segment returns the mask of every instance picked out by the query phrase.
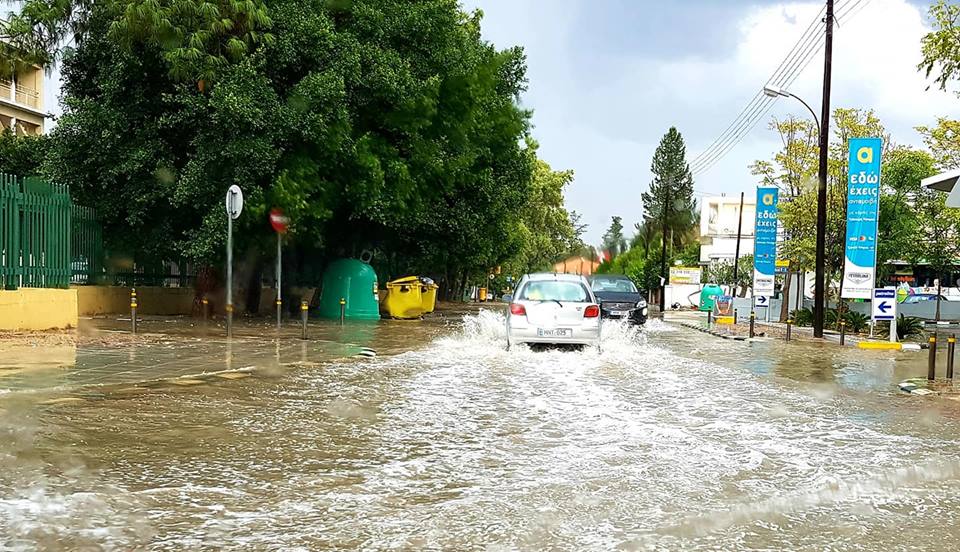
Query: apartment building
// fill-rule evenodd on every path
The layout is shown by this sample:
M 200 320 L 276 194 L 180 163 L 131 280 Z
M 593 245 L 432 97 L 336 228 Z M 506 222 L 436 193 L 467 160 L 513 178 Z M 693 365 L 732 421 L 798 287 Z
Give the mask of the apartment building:
M 700 233 L 700 265 L 707 265 L 726 260 L 733 261 L 736 251 L 738 224 L 740 220 L 740 194 L 728 196 L 724 195 L 704 198 L 701 202 Z M 752 255 L 754 251 L 754 228 L 756 209 L 755 194 L 749 194 L 744 198 L 740 248 L 740 256 Z
M 19 135 L 38 135 L 43 133 L 46 114 L 43 110 L 42 94 L 43 78 L 43 69 L 37 66 L 33 66 L 16 72 L 12 76 L 0 77 L 0 130 L 10 130 Z

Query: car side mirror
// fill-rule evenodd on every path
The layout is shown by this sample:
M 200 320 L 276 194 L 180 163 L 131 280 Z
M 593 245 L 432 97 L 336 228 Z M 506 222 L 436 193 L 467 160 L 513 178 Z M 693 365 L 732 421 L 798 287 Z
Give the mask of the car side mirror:
M 506 294 L 508 295 L 503 295 L 502 300 L 507 303 L 511 303 L 513 300 L 513 295 L 512 295 Z

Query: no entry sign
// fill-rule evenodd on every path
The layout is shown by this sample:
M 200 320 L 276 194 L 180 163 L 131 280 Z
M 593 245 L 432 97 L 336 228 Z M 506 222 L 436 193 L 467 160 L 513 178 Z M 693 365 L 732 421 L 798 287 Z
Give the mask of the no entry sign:
M 287 232 L 289 221 L 288 217 L 284 215 L 282 210 L 278 208 L 273 208 L 270 213 L 270 223 L 275 232 L 282 234 Z

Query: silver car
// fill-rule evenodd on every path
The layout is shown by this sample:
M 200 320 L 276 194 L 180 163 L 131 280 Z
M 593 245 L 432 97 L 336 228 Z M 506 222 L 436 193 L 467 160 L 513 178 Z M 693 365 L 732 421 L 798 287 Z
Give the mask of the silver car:
M 587 280 L 580 275 L 541 273 L 525 275 L 519 282 L 513 296 L 505 297 L 510 302 L 506 317 L 507 348 L 516 343 L 547 344 L 564 344 L 599 347 L 601 323 L 600 307 Z

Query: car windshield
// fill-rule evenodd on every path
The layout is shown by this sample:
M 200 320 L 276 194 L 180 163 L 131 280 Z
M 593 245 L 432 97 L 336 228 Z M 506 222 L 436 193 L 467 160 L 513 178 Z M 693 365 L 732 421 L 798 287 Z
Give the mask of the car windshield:
M 592 280 L 592 289 L 596 292 L 608 292 L 631 293 L 638 293 L 636 286 L 630 280 L 624 279 L 601 278 L 597 278 Z
M 532 281 L 525 286 L 520 295 L 520 300 L 541 301 L 584 302 L 590 302 L 589 294 L 586 288 L 581 284 L 576 282 L 562 281 Z

